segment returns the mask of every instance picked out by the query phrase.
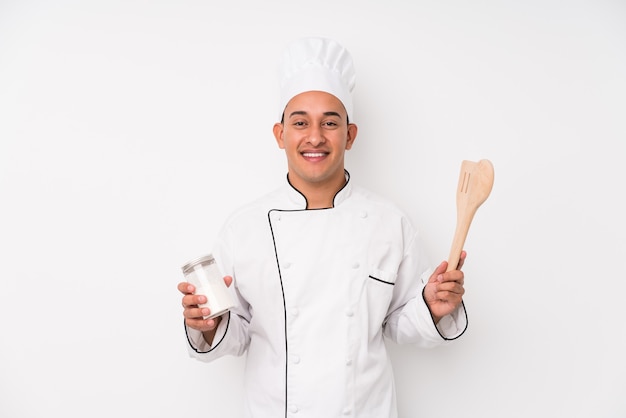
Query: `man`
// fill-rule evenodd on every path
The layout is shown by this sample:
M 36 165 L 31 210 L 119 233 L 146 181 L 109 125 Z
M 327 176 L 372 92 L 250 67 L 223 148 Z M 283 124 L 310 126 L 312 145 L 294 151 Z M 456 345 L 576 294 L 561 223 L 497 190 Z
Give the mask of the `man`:
M 225 224 L 213 252 L 239 305 L 220 318 L 204 320 L 210 311 L 197 306 L 207 300 L 188 283 L 179 283 L 191 356 L 207 362 L 225 355 L 247 355 L 245 376 L 246 414 L 250 417 L 326 417 L 349 416 L 383 418 L 397 416 L 392 370 L 383 336 L 401 344 L 431 347 L 461 336 L 468 324 L 462 299 L 464 276 L 460 269 L 467 255 L 463 251 L 458 269 L 446 273 L 446 261 L 432 270 L 418 232 L 407 218 L 395 205 L 353 184 L 344 168 L 344 152 L 352 147 L 357 135 L 351 93 L 354 86 L 354 70 L 349 53 L 332 39 L 308 38 L 296 42 L 287 49 L 283 60 L 281 91 L 282 120 L 272 128 L 278 145 L 286 153 L 288 169 L 287 182 L 282 188 L 236 211 Z

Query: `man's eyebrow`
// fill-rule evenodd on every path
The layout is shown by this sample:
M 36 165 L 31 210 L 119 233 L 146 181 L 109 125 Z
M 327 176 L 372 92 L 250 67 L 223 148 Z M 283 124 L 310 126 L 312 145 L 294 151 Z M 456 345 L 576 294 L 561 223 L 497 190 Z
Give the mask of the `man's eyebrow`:
M 324 116 L 332 116 L 341 117 L 341 116 L 338 112 L 332 111 L 328 111 L 323 113 Z M 303 115 L 303 116 L 307 115 L 307 112 L 305 111 L 294 111 L 288 116 L 291 117 L 292 117 L 296 115 Z
M 307 112 L 303 111 L 296 111 L 292 112 L 289 116 L 290 117 L 292 117 L 296 115 L 307 115 Z

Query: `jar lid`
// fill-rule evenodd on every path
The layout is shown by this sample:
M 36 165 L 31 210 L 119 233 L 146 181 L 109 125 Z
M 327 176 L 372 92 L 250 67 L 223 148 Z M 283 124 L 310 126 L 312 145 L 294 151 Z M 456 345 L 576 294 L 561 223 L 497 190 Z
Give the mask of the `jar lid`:
M 207 255 L 203 256 L 193 260 L 189 262 L 183 266 L 182 267 L 183 274 L 187 273 L 188 271 L 193 269 L 195 266 L 200 265 L 212 264 L 215 263 L 215 260 L 211 253 Z

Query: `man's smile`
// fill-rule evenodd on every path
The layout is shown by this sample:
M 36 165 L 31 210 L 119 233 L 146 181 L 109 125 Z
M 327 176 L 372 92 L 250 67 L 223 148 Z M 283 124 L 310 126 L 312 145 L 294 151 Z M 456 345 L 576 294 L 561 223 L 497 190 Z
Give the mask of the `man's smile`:
M 309 159 L 319 159 L 324 157 L 328 155 L 328 153 L 326 152 L 302 152 L 301 154 L 304 158 Z

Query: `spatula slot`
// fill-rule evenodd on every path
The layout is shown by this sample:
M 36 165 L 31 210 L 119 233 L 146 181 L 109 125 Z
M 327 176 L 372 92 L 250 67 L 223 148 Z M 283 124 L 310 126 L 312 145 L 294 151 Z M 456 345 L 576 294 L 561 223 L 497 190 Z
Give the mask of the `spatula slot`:
M 463 181 L 462 179 L 461 188 L 461 193 L 467 193 L 469 187 L 471 174 L 467 172 L 464 172 Z

